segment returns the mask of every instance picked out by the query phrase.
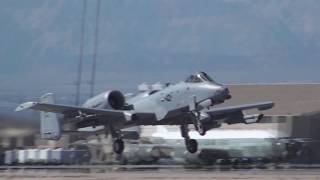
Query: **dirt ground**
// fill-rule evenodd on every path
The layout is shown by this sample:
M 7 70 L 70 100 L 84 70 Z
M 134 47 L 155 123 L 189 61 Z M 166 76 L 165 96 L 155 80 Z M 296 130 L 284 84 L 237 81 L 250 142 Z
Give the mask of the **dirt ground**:
M 263 170 L 259 169 L 235 170 L 225 170 L 203 169 L 187 169 L 172 167 L 173 168 L 141 169 L 121 169 L 117 168 L 113 169 L 95 168 L 96 169 L 86 168 L 87 169 L 80 168 L 56 169 L 48 168 L 50 169 L 42 168 L 30 169 L 18 168 L 2 169 L 0 172 L 0 180 L 4 179 L 17 180 L 25 179 L 40 180 L 58 180 L 62 179 L 67 180 L 138 180 L 148 179 L 155 180 L 159 179 L 164 180 L 168 180 L 172 179 L 177 180 L 205 180 L 209 179 L 228 180 L 232 179 L 243 180 L 253 179 L 272 180 L 287 180 L 292 179 L 299 180 L 320 179 L 320 169 L 281 169 Z

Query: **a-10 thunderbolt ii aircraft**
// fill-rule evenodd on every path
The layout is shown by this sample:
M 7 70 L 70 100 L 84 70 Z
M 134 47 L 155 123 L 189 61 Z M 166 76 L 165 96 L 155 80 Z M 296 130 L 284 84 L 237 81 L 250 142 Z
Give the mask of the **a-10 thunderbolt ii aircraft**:
M 249 124 L 258 122 L 262 118 L 264 114 L 244 115 L 243 111 L 250 109 L 266 110 L 272 108 L 274 104 L 271 102 L 265 102 L 218 108 L 212 107 L 223 102 L 231 97 L 230 93 L 227 87 L 217 83 L 204 72 L 199 72 L 188 77 L 185 81 L 169 86 L 157 91 L 148 91 L 129 97 L 125 97 L 120 91 L 114 90 L 105 92 L 89 99 L 81 106 L 74 106 L 55 104 L 53 98 L 52 94 L 47 94 L 41 97 L 39 102 L 26 102 L 17 107 L 16 111 L 31 109 L 41 111 L 40 116 L 40 129 L 41 137 L 45 139 L 57 140 L 61 137 L 61 133 L 68 133 L 62 130 L 60 123 L 70 122 L 77 128 L 104 126 L 106 135 L 111 134 L 113 141 L 113 152 L 120 154 L 124 151 L 124 144 L 121 130 L 134 126 L 147 125 L 179 125 L 182 137 L 185 139 L 186 148 L 191 153 L 195 153 L 199 147 L 196 140 L 189 137 L 189 133 L 188 125 L 192 124 L 200 135 L 205 135 L 206 131 L 211 129 L 220 127 L 222 123 L 232 124 L 241 123 Z M 63 114 L 63 121 L 59 120 L 56 113 Z

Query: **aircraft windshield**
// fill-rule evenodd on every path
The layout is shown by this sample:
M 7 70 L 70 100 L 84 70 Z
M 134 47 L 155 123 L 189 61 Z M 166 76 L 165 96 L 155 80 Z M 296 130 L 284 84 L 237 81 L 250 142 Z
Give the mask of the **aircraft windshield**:
M 215 83 L 216 85 L 216 82 L 208 75 L 204 72 L 200 72 L 200 73 L 195 74 L 188 77 L 185 81 L 186 82 L 192 83 L 207 82 Z

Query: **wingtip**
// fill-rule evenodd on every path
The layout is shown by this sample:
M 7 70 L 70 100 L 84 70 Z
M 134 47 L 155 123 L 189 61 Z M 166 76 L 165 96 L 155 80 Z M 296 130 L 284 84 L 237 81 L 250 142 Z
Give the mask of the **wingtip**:
M 273 102 L 271 102 L 273 107 L 275 106 L 275 103 Z
M 32 108 L 34 106 L 38 103 L 34 102 L 25 102 L 27 103 L 23 103 L 16 108 L 15 111 L 17 112 Z
M 262 111 L 266 110 L 271 109 L 275 106 L 275 103 L 271 101 L 267 101 L 269 102 L 265 102 L 261 104 L 265 104 L 265 107 L 261 107 L 257 109 L 261 111 Z
M 270 106 L 272 109 L 275 105 L 275 103 L 271 101 L 269 101 Z

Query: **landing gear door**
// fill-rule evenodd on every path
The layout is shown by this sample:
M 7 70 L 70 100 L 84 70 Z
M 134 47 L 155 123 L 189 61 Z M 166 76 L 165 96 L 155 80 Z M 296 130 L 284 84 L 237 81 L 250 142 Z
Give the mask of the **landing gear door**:
M 194 95 L 190 95 L 188 99 L 189 109 L 189 111 L 195 111 L 197 107 L 196 106 L 196 96 Z

